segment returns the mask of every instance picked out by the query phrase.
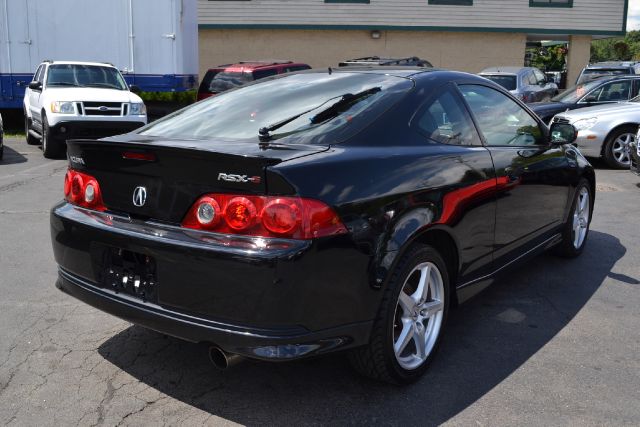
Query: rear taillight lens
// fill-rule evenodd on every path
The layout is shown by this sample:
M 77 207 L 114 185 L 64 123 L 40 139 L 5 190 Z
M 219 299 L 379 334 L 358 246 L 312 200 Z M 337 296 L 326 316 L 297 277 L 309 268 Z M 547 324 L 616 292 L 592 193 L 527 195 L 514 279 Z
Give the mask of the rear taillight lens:
M 331 208 L 320 201 L 295 197 L 282 197 L 260 196 L 217 194 L 208 194 L 198 199 L 188 212 L 182 223 L 183 227 L 229 234 L 265 237 L 278 237 L 298 239 L 308 239 L 346 233 L 346 229 L 336 214 Z
M 93 177 L 87 174 L 79 172 L 70 168 L 65 175 L 64 188 L 65 200 L 72 204 L 86 208 L 102 211 L 106 211 L 106 206 L 104 206 L 102 199 L 100 187 L 97 180 Z

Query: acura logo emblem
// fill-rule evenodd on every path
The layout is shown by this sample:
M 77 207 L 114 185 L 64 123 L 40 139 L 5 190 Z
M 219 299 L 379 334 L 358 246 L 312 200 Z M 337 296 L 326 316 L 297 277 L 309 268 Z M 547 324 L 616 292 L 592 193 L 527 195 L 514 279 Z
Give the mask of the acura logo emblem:
M 141 186 L 137 186 L 139 187 L 136 187 L 133 193 L 133 204 L 138 207 L 143 207 L 146 202 L 147 195 L 147 191 L 145 187 Z

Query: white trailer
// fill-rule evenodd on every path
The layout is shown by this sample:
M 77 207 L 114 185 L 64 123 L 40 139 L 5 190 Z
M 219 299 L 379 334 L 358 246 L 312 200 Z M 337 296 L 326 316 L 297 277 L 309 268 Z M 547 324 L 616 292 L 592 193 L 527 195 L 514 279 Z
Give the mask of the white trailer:
M 193 88 L 197 82 L 198 58 L 197 0 L 0 0 L 0 108 L 22 108 L 22 100 L 25 86 L 29 83 L 39 63 L 46 59 L 103 62 L 108 62 L 121 69 L 128 83 L 137 85 L 144 91 L 181 91 Z

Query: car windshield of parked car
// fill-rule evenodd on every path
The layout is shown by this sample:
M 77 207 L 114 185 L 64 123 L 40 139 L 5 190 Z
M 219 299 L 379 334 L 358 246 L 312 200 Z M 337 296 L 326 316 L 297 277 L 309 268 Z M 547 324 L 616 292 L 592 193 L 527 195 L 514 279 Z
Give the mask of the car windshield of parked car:
M 374 73 L 333 72 L 329 73 L 309 73 L 288 75 L 245 86 L 195 104 L 142 128 L 138 133 L 150 136 L 181 139 L 208 140 L 212 139 L 231 140 L 257 140 L 262 129 L 271 127 L 274 131 L 269 133 L 270 140 L 281 139 L 287 143 L 333 143 L 342 141 L 370 124 L 381 114 L 392 106 L 413 87 L 413 81 L 404 78 Z M 354 96 L 368 90 L 372 91 L 366 96 Z M 353 102 L 343 102 L 352 95 Z M 340 108 L 331 110 L 336 103 Z
M 49 66 L 46 82 L 48 87 L 87 87 L 104 88 L 122 90 L 128 90 L 126 83 L 118 70 L 112 67 L 77 64 L 54 64 Z
M 504 88 L 508 90 L 516 90 L 517 86 L 517 76 L 513 75 L 481 75 L 484 77 L 498 84 Z
M 579 101 L 582 97 L 595 88 L 602 84 L 602 81 L 590 81 L 592 82 L 582 83 L 572 87 L 561 93 L 552 98 L 552 101 L 556 102 L 571 103 L 575 103 Z

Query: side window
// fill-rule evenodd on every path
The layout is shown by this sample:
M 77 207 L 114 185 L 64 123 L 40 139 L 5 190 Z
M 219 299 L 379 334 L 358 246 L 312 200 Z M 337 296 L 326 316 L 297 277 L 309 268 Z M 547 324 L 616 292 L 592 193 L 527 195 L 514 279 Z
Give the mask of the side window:
M 546 79 L 545 75 L 541 72 L 537 70 L 533 70 L 533 72 L 536 78 L 538 84 L 544 83 L 546 80 Z
M 33 79 L 34 81 L 43 82 L 44 66 L 45 65 L 40 65 L 34 75 Z
M 488 145 L 497 146 L 529 146 L 539 144 L 544 144 L 544 136 L 536 120 L 525 110 L 507 96 L 493 89 L 478 85 L 461 85 L 460 89 L 477 121 L 479 127 Z
M 285 74 L 287 72 L 290 72 L 304 70 L 312 68 L 308 66 L 299 65 L 301 66 L 293 66 L 285 68 L 284 70 Z
M 537 85 L 538 83 L 537 79 L 533 72 L 529 72 L 527 75 L 527 83 L 530 85 Z
M 255 81 L 256 80 L 271 76 L 278 74 L 278 70 L 274 68 L 273 69 L 261 70 L 259 70 L 253 71 L 253 75 Z
M 606 102 L 613 101 L 628 100 L 630 96 L 631 86 L 631 80 L 626 80 L 622 81 L 617 81 L 606 84 L 590 93 L 581 100 L 584 102 Z
M 416 125 L 420 133 L 437 142 L 455 145 L 481 145 L 481 141 L 472 121 L 463 103 L 457 95 L 448 87 L 443 93 L 422 107 L 416 118 Z

